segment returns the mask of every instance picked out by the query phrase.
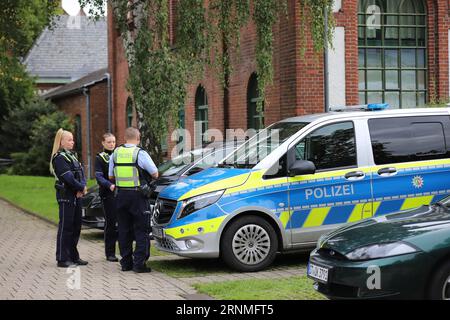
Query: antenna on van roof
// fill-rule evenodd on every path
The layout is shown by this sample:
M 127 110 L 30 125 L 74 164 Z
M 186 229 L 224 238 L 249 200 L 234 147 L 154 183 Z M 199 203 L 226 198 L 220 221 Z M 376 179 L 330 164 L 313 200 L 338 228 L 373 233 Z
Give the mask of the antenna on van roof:
M 390 105 L 386 103 L 382 103 L 378 104 L 369 104 L 363 105 L 343 106 L 329 108 L 331 112 L 341 112 L 360 111 L 378 111 L 385 110 L 391 107 L 390 106 Z

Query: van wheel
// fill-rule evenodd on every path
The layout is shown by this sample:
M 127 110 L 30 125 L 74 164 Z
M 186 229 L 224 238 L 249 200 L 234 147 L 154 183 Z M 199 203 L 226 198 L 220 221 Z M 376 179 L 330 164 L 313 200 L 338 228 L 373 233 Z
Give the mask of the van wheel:
M 437 270 L 434 274 L 431 281 L 428 294 L 428 298 L 432 300 L 450 300 L 450 261 L 447 261 L 439 268 Z
M 278 246 L 278 238 L 272 226 L 267 221 L 260 217 L 256 216 L 244 216 L 231 223 L 231 224 L 226 230 L 221 241 L 221 257 L 228 266 L 239 271 L 250 272 L 259 271 L 272 264 L 275 258 Z

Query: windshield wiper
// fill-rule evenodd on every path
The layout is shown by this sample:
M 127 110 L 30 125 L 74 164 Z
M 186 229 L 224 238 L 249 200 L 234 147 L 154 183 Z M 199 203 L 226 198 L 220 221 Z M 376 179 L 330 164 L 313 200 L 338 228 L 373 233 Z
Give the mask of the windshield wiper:
M 438 206 L 442 208 L 447 211 L 448 210 L 450 209 L 444 204 L 440 202 L 437 202 L 433 204 L 436 206 Z
M 230 164 L 220 163 L 222 164 L 218 164 L 217 167 L 220 168 L 235 168 L 235 166 L 231 164 Z

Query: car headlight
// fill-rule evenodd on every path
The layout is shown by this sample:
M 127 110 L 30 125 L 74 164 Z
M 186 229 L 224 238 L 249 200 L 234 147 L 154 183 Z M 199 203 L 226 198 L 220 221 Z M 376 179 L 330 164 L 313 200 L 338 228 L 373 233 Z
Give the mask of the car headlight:
M 223 194 L 225 190 L 218 191 L 209 193 L 197 196 L 184 200 L 182 203 L 181 211 L 178 217 L 180 219 L 189 215 L 196 211 L 197 211 L 213 204 L 219 200 Z
M 412 253 L 419 251 L 411 245 L 404 242 L 396 242 L 394 243 L 376 244 L 359 248 L 346 254 L 346 257 L 351 260 L 367 260 L 394 256 Z

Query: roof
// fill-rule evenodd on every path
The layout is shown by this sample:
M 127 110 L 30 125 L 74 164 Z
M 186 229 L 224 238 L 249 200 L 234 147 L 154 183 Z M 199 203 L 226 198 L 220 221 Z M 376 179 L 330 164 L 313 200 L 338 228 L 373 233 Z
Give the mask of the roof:
M 106 74 L 108 71 L 107 67 L 102 69 L 98 70 L 87 75 L 75 81 L 70 83 L 63 86 L 58 87 L 48 92 L 42 96 L 45 99 L 55 99 L 67 96 L 76 93 L 82 92 L 83 88 L 88 87 L 100 82 L 104 81 L 108 78 Z
M 312 114 L 308 115 L 288 118 L 279 122 L 305 122 L 309 123 L 313 122 L 317 120 L 324 120 L 340 118 L 373 117 L 403 115 L 415 115 L 435 113 L 450 113 L 450 108 L 410 108 L 408 109 L 390 109 L 379 111 L 347 111 L 341 112 L 331 111 L 327 113 Z
M 78 79 L 85 75 L 100 69 L 107 67 L 107 24 L 104 18 L 94 22 L 85 16 L 74 16 L 62 15 L 55 18 L 55 24 L 52 29 L 46 28 L 37 40 L 25 58 L 24 63 L 28 72 L 38 78 L 37 83 L 55 83 L 53 82 L 65 83 L 73 81 Z

